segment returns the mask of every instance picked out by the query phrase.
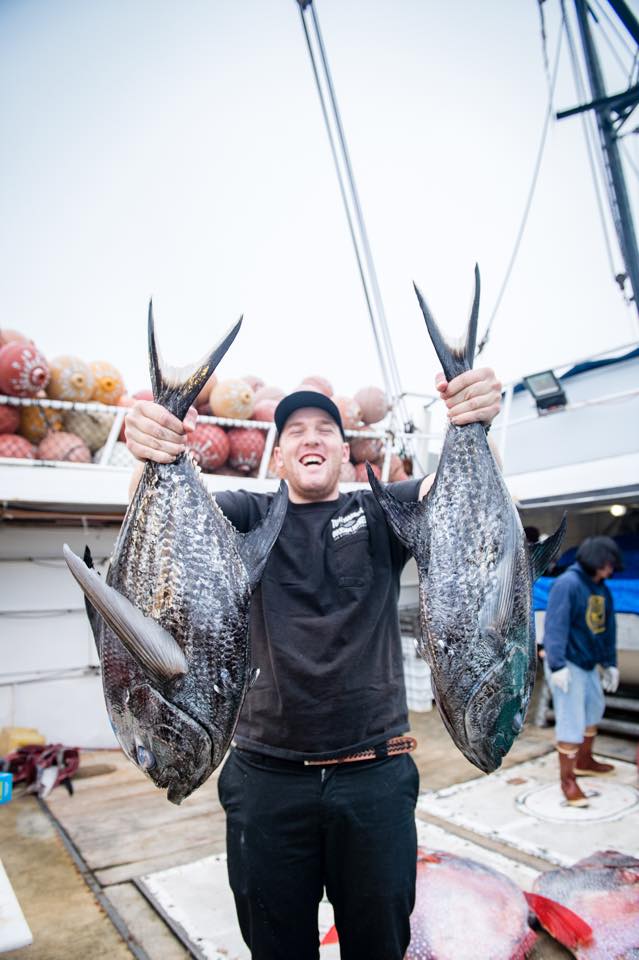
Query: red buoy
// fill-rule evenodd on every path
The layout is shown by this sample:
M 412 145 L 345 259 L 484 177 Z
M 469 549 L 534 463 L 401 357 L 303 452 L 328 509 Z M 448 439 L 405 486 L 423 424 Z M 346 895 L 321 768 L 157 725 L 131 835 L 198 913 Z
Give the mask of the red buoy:
M 230 445 L 230 452 L 228 462 L 231 467 L 244 473 L 249 473 L 258 469 L 264 451 L 266 435 L 264 431 L 256 428 L 233 428 L 228 431 L 227 435 Z
M 0 349 L 0 393 L 13 396 L 26 397 L 33 397 L 48 384 L 50 375 L 46 360 L 34 344 L 15 341 L 9 343 Z

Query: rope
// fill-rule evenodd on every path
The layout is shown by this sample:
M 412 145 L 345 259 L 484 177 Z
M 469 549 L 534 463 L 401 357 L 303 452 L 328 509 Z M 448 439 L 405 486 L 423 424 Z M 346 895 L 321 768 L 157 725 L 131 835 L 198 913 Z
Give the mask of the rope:
M 540 171 L 548 132 L 553 111 L 554 94 L 558 72 L 563 34 L 563 25 L 559 37 L 552 76 L 550 79 L 549 96 L 544 122 L 531 182 L 523 214 L 503 281 L 487 325 L 485 332 L 476 349 L 476 356 L 480 355 L 489 338 L 492 325 L 500 306 L 516 260 L 527 223 Z M 542 20 L 542 37 L 545 44 L 545 33 Z

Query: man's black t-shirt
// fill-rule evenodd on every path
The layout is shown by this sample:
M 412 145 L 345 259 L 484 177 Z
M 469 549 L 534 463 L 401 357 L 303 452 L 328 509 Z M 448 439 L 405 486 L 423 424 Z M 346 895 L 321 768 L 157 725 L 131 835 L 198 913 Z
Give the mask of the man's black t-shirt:
M 252 664 L 261 670 L 257 681 L 245 700 L 235 736 L 237 746 L 287 759 L 329 758 L 344 755 L 407 731 L 408 723 L 397 605 L 401 570 L 409 556 L 407 550 L 395 539 L 373 494 L 362 490 L 340 495 L 337 500 L 305 504 L 290 503 L 280 535 L 272 550 L 251 605 Z M 227 517 L 242 533 L 254 527 L 266 514 L 272 495 L 241 492 L 216 493 L 216 500 Z M 405 501 L 418 499 L 420 481 L 409 481 L 390 485 L 395 496 Z

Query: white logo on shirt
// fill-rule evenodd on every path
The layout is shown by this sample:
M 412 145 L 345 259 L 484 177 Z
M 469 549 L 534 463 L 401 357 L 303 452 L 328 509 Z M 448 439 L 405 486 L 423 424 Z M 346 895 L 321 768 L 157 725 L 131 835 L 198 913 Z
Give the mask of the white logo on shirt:
M 367 527 L 366 517 L 363 508 L 360 507 L 355 511 L 343 517 L 336 518 L 331 520 L 333 540 L 338 540 L 346 536 L 350 536 Z

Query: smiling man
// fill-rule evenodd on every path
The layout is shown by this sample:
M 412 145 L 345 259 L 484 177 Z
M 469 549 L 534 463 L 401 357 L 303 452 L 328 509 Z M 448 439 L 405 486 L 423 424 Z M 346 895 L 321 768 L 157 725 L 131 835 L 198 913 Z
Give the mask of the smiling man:
M 342 960 L 403 960 L 410 938 L 410 918 L 415 896 L 416 850 L 415 807 L 420 779 L 410 753 L 416 742 L 409 736 L 398 610 L 400 576 L 409 553 L 393 536 L 370 489 L 339 492 L 340 467 L 350 456 L 337 406 L 322 394 L 303 390 L 283 398 L 274 414 L 279 436 L 274 458 L 289 487 L 289 510 L 251 605 L 252 662 L 261 672 L 245 702 L 236 731 L 235 743 L 219 776 L 219 796 L 227 815 L 228 870 L 242 932 L 254 960 L 318 960 L 318 906 L 325 889 L 334 908 Z M 127 417 L 127 444 L 136 457 L 167 462 L 184 450 L 186 434 L 196 425 L 194 413 L 182 424 L 156 404 L 141 401 Z M 448 384 L 440 374 L 437 385 L 453 423 L 490 422 L 499 410 L 500 386 L 490 369 L 469 370 Z M 243 491 L 216 493 L 217 504 L 240 531 L 252 529 L 267 513 L 271 495 Z M 433 477 L 390 485 L 396 497 L 409 501 L 425 496 Z

